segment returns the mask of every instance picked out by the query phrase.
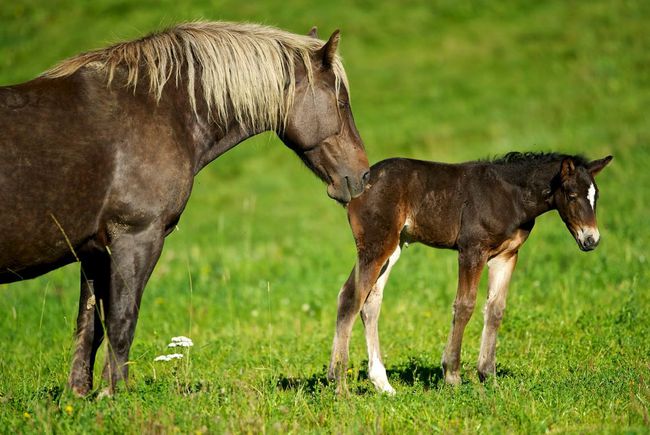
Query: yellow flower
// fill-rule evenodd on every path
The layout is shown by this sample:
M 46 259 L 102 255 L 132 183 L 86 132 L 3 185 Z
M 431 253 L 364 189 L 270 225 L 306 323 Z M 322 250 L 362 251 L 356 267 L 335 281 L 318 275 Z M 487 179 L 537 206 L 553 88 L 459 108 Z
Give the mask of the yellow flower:
M 348 374 L 352 374 L 353 373 L 353 369 L 351 368 L 350 367 L 347 371 Z
M 23 416 L 25 416 L 23 417 L 27 419 L 31 418 L 31 416 L 29 412 L 24 412 Z
M 69 403 L 64 409 L 67 414 L 70 415 L 71 415 L 73 411 L 73 408 Z

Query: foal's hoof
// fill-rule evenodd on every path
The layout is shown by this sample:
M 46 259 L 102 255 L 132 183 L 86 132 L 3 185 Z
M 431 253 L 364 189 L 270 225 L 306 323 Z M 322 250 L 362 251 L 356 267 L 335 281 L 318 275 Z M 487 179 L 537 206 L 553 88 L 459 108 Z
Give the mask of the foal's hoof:
M 490 371 L 484 371 L 478 370 L 478 376 L 481 383 L 485 383 L 489 381 L 491 381 L 496 384 L 496 374 L 494 370 Z
M 390 396 L 394 396 L 396 395 L 396 391 L 390 384 L 386 383 L 385 385 L 379 386 L 375 385 L 376 388 L 379 393 L 384 394 Z

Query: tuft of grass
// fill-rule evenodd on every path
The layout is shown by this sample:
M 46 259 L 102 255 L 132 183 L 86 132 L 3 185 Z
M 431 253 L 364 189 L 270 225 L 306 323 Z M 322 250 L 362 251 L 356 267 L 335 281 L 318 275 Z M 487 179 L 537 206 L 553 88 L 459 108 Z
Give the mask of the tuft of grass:
M 456 253 L 411 245 L 393 271 L 384 300 L 381 324 L 382 350 L 396 398 L 376 395 L 367 379 L 365 350 L 360 322 L 355 327 L 351 350 L 350 398 L 337 398 L 325 377 L 335 320 L 337 293 L 354 262 L 355 250 L 343 210 L 327 199 L 324 188 L 272 134 L 251 139 L 211 164 L 196 179 L 193 196 L 176 232 L 172 233 L 145 293 L 131 359 L 129 388 L 110 400 L 76 400 L 64 389 L 71 360 L 78 291 L 78 265 L 71 265 L 40 278 L 0 287 L 0 426 L 7 432 L 279 432 L 648 432 L 650 395 L 647 372 L 650 368 L 648 240 L 650 141 L 646 115 L 650 102 L 650 3 L 641 0 L 576 2 L 478 1 L 340 2 L 247 2 L 98 0 L 93 2 L 23 0 L 0 7 L 0 84 L 29 80 L 65 56 L 137 36 L 166 24 L 199 18 L 257 21 L 304 33 L 317 24 L 322 38 L 337 27 L 343 30 L 341 47 L 351 84 L 353 113 L 372 162 L 395 155 L 451 162 L 480 158 L 515 150 L 553 150 L 598 158 L 611 153 L 616 159 L 599 177 L 599 224 L 603 239 L 597 251 L 581 254 L 556 214 L 543 215 L 522 251 L 510 290 L 507 313 L 499 335 L 497 383 L 480 384 L 474 370 L 482 323 L 479 309 L 467 328 L 463 352 L 463 384 L 455 390 L 442 383 L 439 362 L 451 319 L 450 309 L 456 286 Z M 185 331 L 195 340 L 190 365 L 153 372 L 150 364 L 169 338 Z

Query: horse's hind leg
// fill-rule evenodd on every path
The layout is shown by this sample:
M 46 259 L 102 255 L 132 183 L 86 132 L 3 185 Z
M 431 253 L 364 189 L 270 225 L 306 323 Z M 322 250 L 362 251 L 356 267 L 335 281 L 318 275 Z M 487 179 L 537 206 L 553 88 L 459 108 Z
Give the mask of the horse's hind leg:
M 460 374 L 460 355 L 464 330 L 473 312 L 476 300 L 477 289 L 480 279 L 481 273 L 485 263 L 485 259 L 480 252 L 463 250 L 459 252 L 459 276 L 457 292 L 453 307 L 453 316 L 452 325 L 448 340 L 442 359 L 442 365 L 445 376 L 445 380 L 448 384 L 457 385 L 461 383 Z
M 79 309 L 77 321 L 76 344 L 69 381 L 69 386 L 76 395 L 85 397 L 92 388 L 93 370 L 96 353 L 103 339 L 103 329 L 100 310 L 100 306 L 105 296 L 105 289 L 107 282 L 107 263 L 105 255 L 93 255 L 81 260 L 81 277 Z
M 109 382 L 108 389 L 101 394 L 113 394 L 117 383 L 122 380 L 126 381 L 128 376 L 128 357 L 135 331 L 141 299 L 145 285 L 160 255 L 163 244 L 163 232 L 159 226 L 153 224 L 141 231 L 128 231 L 120 234 L 113 239 L 110 244 L 110 285 L 108 291 L 109 304 L 106 310 L 106 330 L 108 342 L 106 362 L 103 373 L 103 378 Z
M 379 342 L 378 329 L 378 323 L 383 295 L 383 291 L 392 268 L 399 258 L 401 251 L 401 243 L 395 249 L 386 262 L 383 267 L 380 275 L 375 284 L 372 288 L 365 302 L 361 311 L 361 317 L 364 325 L 368 354 L 368 374 L 371 381 L 378 390 L 391 395 L 395 394 L 395 391 L 389 383 L 384 365 L 382 361 Z
M 485 306 L 484 317 L 484 325 L 482 335 L 481 344 L 478 362 L 478 373 L 481 381 L 485 381 L 487 377 L 495 374 L 495 353 L 497 332 L 501 323 L 506 304 L 507 293 L 510 280 L 517 261 L 517 254 L 509 252 L 493 258 L 487 263 L 489 268 L 488 283 L 488 299 Z

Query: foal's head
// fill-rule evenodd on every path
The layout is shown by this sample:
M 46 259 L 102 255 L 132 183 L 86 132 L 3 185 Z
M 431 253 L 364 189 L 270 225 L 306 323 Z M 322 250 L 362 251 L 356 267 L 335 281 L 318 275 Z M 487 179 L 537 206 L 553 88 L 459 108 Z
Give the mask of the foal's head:
M 589 251 L 596 248 L 600 240 L 600 236 L 596 220 L 596 202 L 598 198 L 598 190 L 594 178 L 612 159 L 612 155 L 602 159 L 593 161 L 583 165 L 577 163 L 570 156 L 562 160 L 559 178 L 559 186 L 553 194 L 555 204 L 562 219 L 582 250 Z
M 313 76 L 311 82 L 303 65 L 297 65 L 294 103 L 288 113 L 286 126 L 279 136 L 289 147 L 294 150 L 312 171 L 328 184 L 327 192 L 330 197 L 344 204 L 362 193 L 369 176 L 369 166 L 363 143 L 356 128 L 349 102 L 349 97 L 344 74 L 336 57 L 336 51 L 339 41 L 339 32 L 335 31 L 324 45 L 313 53 L 311 59 Z M 316 36 L 313 30 L 310 36 Z

